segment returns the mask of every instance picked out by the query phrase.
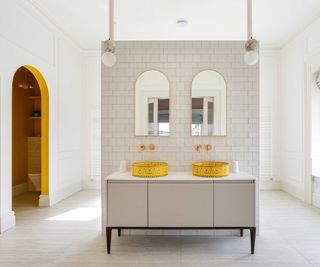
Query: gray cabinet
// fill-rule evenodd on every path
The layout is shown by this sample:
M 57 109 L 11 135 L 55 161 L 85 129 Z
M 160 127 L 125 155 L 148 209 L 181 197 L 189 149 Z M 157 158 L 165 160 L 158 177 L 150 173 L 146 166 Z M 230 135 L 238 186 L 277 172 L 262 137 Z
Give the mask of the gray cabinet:
M 213 227 L 213 182 L 190 182 L 186 181 L 178 182 L 155 182 L 149 181 L 149 227 Z
M 229 181 L 220 181 L 216 180 L 204 181 L 138 181 L 119 181 L 113 180 L 107 183 L 107 226 L 166 228 L 171 227 L 191 228 L 195 227 L 255 227 L 255 184 L 253 180 Z
M 255 226 L 255 185 L 253 181 L 214 181 L 214 202 L 213 200 L 214 206 L 214 227 L 251 227 Z
M 148 204 L 147 187 L 148 186 L 146 181 L 135 181 L 131 182 L 113 181 L 109 181 L 107 185 L 107 226 L 116 226 L 139 227 L 148 227 L 148 221 L 147 208 Z
M 256 229 L 255 224 L 255 180 L 241 180 L 198 180 L 196 178 L 192 180 L 118 180 L 116 179 L 107 181 L 107 221 L 106 228 L 107 250 L 110 254 L 112 229 L 118 229 L 118 235 L 121 235 L 121 228 L 138 229 L 170 229 L 174 228 L 183 229 L 191 229 L 195 228 L 204 229 L 239 229 L 242 235 L 244 229 L 250 229 L 251 251 L 252 255 L 254 252 Z

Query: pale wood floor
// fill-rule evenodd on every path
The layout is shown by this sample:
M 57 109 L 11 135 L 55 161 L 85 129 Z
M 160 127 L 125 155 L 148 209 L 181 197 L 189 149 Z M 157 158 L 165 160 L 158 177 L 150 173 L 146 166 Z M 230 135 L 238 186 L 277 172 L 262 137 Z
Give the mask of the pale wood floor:
M 280 191 L 261 192 L 261 233 L 256 242 L 256 254 L 252 256 L 249 252 L 249 236 L 240 237 L 236 236 L 229 237 L 213 236 L 123 236 L 119 238 L 114 234 L 113 239 L 112 254 L 107 256 L 104 237 L 100 233 L 100 199 L 98 191 L 83 191 L 75 195 L 51 208 L 37 208 L 34 201 L 35 195 L 26 195 L 16 198 L 14 202 L 17 219 L 17 227 L 0 235 L 0 266 L 68 266 L 145 267 L 149 266 L 166 267 L 252 266 L 288 267 L 313 266 L 320 266 L 320 210 L 307 205 Z

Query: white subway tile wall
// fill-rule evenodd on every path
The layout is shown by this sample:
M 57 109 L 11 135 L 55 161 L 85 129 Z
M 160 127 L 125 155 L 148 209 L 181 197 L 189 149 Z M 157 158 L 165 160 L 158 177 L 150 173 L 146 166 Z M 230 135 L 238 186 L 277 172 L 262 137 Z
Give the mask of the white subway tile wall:
M 117 64 L 111 68 L 102 67 L 102 178 L 119 169 L 119 161 L 125 159 L 130 164 L 135 161 L 148 160 L 158 160 L 168 162 L 170 171 L 191 171 L 192 162 L 203 160 L 224 161 L 239 160 L 240 170 L 259 176 L 259 65 L 253 66 L 248 66 L 243 62 L 244 48 L 244 42 L 240 41 L 118 41 L 116 45 Z M 190 90 L 191 83 L 195 74 L 204 69 L 211 69 L 216 70 L 224 76 L 227 82 L 227 137 L 191 137 L 190 132 L 191 111 Z M 170 110 L 170 137 L 134 137 L 134 83 L 140 73 L 150 69 L 156 69 L 162 72 L 168 77 L 171 87 Z M 211 152 L 196 152 L 194 148 L 195 144 L 212 144 L 214 148 Z M 156 145 L 156 151 L 138 152 L 138 145 L 143 144 L 147 145 L 152 143 Z

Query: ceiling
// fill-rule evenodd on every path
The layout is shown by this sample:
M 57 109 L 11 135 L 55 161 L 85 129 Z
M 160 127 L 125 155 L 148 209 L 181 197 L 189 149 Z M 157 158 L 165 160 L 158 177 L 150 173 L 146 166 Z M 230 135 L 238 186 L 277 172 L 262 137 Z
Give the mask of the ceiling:
M 246 39 L 246 0 L 115 0 L 115 40 L 242 40 Z M 108 0 L 28 0 L 83 49 L 100 49 L 101 40 L 107 39 L 108 33 Z M 253 31 L 255 38 L 259 39 L 263 47 L 280 47 L 320 15 L 320 0 L 253 0 Z M 186 18 L 189 22 L 187 27 L 177 27 L 175 22 L 181 18 Z

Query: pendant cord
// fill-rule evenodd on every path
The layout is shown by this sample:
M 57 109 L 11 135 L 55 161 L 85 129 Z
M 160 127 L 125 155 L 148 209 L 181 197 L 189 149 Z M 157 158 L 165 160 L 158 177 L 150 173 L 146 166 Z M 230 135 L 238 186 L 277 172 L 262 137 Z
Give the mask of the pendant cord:
M 247 38 L 248 40 L 252 38 L 252 0 L 247 0 Z
M 114 0 L 109 0 L 109 39 L 112 41 L 114 41 Z

